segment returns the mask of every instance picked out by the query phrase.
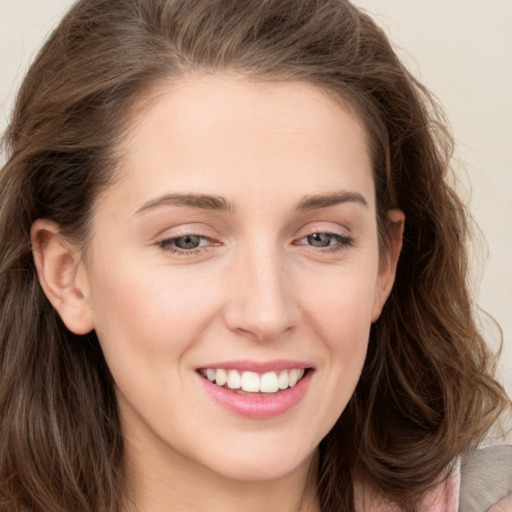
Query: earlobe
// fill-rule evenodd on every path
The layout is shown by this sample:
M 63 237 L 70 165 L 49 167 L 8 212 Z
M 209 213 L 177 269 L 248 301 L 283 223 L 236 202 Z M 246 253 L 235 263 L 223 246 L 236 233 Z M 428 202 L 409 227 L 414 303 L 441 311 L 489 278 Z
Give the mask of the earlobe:
M 77 253 L 64 241 L 58 225 L 54 222 L 43 219 L 37 219 L 32 226 L 31 236 L 33 255 L 39 281 L 44 292 L 48 299 L 59 314 L 67 328 L 75 334 L 86 334 L 94 328 L 88 300 L 83 265 L 77 257 Z
M 402 240 L 405 222 L 405 215 L 403 211 L 396 209 L 388 211 L 388 215 L 390 223 L 389 234 L 389 250 L 382 256 L 379 269 L 379 273 L 376 285 L 375 295 L 371 319 L 372 324 L 378 319 L 381 313 L 385 303 L 391 292 L 395 279 L 397 266 L 402 247 Z

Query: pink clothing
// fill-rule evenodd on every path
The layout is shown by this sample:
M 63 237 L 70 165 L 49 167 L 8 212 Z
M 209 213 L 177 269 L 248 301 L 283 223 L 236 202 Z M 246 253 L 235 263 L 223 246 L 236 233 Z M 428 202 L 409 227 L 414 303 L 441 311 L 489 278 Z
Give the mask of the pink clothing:
M 489 508 L 487 512 L 512 512 L 512 494 L 509 494 L 509 495 L 505 497 L 498 503 L 490 508 Z
M 431 493 L 427 495 L 420 510 L 423 512 L 458 512 L 459 508 L 460 476 L 460 461 L 455 467 L 451 475 L 447 481 L 441 485 Z

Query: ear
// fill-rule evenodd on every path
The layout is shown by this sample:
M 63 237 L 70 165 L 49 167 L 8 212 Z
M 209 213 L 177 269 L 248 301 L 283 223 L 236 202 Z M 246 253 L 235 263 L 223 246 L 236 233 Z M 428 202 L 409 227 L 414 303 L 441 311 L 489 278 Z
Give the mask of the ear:
M 34 259 L 39 281 L 46 296 L 59 314 L 67 328 L 75 334 L 86 334 L 93 329 L 93 322 L 88 300 L 88 289 L 85 269 L 81 260 L 79 251 L 73 250 L 70 244 L 66 244 L 57 224 L 51 221 L 43 219 L 37 219 L 31 227 L 31 237 Z
M 402 210 L 395 209 L 387 211 L 390 223 L 389 234 L 390 239 L 389 248 L 381 257 L 376 285 L 373 308 L 372 310 L 371 321 L 374 322 L 379 318 L 385 303 L 392 289 L 395 280 L 397 264 L 402 247 L 402 241 L 405 219 L 405 215 Z

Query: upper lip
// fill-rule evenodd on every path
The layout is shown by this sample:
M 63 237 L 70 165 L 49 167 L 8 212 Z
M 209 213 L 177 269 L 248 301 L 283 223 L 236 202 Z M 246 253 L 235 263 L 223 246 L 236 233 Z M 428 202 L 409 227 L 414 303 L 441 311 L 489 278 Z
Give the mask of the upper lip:
M 283 359 L 279 360 L 265 361 L 243 360 L 235 360 L 210 363 L 203 365 L 197 369 L 231 369 L 241 371 L 251 371 L 257 373 L 263 373 L 273 371 L 292 369 L 303 369 L 312 368 L 312 365 L 308 362 L 292 360 L 286 360 Z

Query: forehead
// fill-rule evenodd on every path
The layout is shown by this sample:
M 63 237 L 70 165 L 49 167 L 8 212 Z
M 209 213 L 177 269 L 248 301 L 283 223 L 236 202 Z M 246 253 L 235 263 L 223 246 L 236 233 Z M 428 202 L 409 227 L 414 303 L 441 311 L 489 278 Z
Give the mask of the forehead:
M 129 181 L 133 190 L 142 191 L 156 195 L 168 188 L 186 192 L 199 190 L 203 193 L 219 195 L 239 194 L 243 190 L 271 199 L 269 193 L 277 188 L 296 198 L 307 189 L 309 194 L 324 193 L 331 187 L 343 185 L 343 178 L 350 188 L 361 188 L 367 191 L 373 184 L 366 132 L 354 112 L 321 88 L 302 82 L 260 82 L 236 76 L 201 75 L 160 86 L 134 108 L 120 152 L 121 157 L 118 171 L 121 181 Z
M 129 118 L 125 149 L 129 149 L 133 142 L 133 137 L 138 137 L 146 126 L 165 119 L 167 130 L 171 127 L 170 120 L 183 136 L 190 130 L 197 133 L 199 128 L 217 128 L 209 133 L 211 137 L 221 137 L 229 128 L 229 124 L 236 124 L 238 128 L 244 127 L 243 133 L 252 134 L 263 131 L 270 136 L 281 129 L 290 130 L 310 136 L 307 131 L 313 132 L 319 123 L 324 127 L 324 132 L 331 131 L 334 137 L 341 124 L 345 123 L 347 117 L 358 128 L 354 135 L 366 138 L 366 132 L 353 106 L 338 94 L 305 81 L 277 81 L 252 79 L 244 76 L 225 74 L 196 74 L 186 76 L 174 81 L 165 82 L 149 89 L 136 102 Z

